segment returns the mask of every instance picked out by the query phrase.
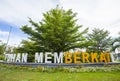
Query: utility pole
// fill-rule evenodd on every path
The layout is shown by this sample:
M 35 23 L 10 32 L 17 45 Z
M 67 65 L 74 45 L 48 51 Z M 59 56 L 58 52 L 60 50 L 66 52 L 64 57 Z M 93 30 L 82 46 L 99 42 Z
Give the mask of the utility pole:
M 5 55 L 8 44 L 10 37 L 11 32 L 12 28 L 12 26 L 10 26 L 10 28 L 7 41 L 6 44 L 4 53 Z

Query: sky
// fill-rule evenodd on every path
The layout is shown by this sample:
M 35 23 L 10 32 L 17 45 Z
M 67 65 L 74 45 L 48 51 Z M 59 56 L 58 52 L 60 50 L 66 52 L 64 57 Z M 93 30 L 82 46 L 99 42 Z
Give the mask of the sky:
M 52 8 L 55 8 L 57 4 L 58 5 L 62 7 L 66 10 L 71 9 L 72 9 L 72 11 L 77 13 L 77 17 L 76 18 L 78 19 L 77 24 L 82 25 L 83 25 L 83 29 L 89 27 L 89 29 L 90 33 L 92 29 L 97 28 L 98 28 L 110 31 L 110 36 L 114 37 L 118 37 L 118 32 L 120 32 L 120 0 L 0 0 L 0 41 L 1 41 L 5 43 L 7 42 L 10 29 L 12 26 L 10 37 L 8 44 L 9 45 L 16 46 L 20 45 L 20 42 L 27 39 L 27 35 L 19 29 L 24 25 L 29 24 L 28 19 L 28 17 L 33 18 L 31 19 L 37 22 L 38 22 L 44 17 L 41 15 Z

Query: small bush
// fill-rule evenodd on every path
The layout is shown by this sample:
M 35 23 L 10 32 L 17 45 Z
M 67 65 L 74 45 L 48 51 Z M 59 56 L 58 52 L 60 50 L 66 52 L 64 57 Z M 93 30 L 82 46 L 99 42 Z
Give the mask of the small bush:
M 10 65 L 0 64 L 1 69 L 17 70 L 24 71 L 31 71 L 35 72 L 33 71 L 38 72 L 46 72 L 50 73 L 57 72 L 68 72 L 72 73 L 85 72 L 118 72 L 119 71 L 120 73 L 120 65 L 112 65 L 108 67 L 109 66 L 99 67 L 59 67 L 61 66 L 57 67 L 47 67 L 39 66 L 35 68 L 23 66 Z
M 0 60 L 4 60 L 4 56 L 2 55 L 0 55 Z
M 35 67 L 35 71 L 45 72 L 43 71 L 45 71 L 45 67 L 41 67 L 39 65 L 36 69 Z

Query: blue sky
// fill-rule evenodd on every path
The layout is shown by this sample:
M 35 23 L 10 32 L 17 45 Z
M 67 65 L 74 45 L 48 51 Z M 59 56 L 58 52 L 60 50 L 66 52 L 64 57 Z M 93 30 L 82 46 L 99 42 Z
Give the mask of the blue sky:
M 7 39 L 9 32 L 10 27 L 12 26 L 12 31 L 10 36 L 9 45 L 19 45 L 22 39 L 27 39 L 27 35 L 24 34 L 20 29 L 20 27 L 27 24 L 29 25 L 28 21 L 28 17 L 32 18 L 34 21 L 38 22 L 43 18 L 42 13 L 43 13 L 51 9 L 51 8 L 55 8 L 57 4 L 58 4 L 64 8 L 65 10 L 70 9 L 74 10 L 73 11 L 78 13 L 77 18 L 78 18 L 78 22 L 77 23 L 81 25 L 82 23 L 83 27 L 83 28 L 90 27 L 90 33 L 92 29 L 96 27 L 97 28 L 104 28 L 104 29 L 109 31 L 111 36 L 113 37 L 117 37 L 118 36 L 118 32 L 120 32 L 120 0 L 0 0 L 0 41 L 1 39 L 4 43 L 8 40 Z
M 37 22 L 42 19 L 42 13 L 43 13 L 51 9 L 51 8 L 55 8 L 57 4 L 61 3 L 60 2 L 56 0 L 35 0 L 37 1 L 33 0 L 11 0 L 13 1 L 9 0 L 0 0 L 0 12 L 1 10 L 0 15 L 0 40 L 1 40 L 5 43 L 7 42 L 8 34 L 9 36 L 10 27 L 12 27 L 12 31 L 11 32 L 9 41 L 8 45 L 16 46 L 20 44 L 20 43 L 23 39 L 27 39 L 27 35 L 23 33 L 20 29 L 23 25 L 29 24 L 28 21 L 28 17 L 32 18 L 33 20 Z
M 27 37 L 27 35 L 22 32 L 19 27 L 13 24 L 6 22 L 2 20 L 0 20 L 0 40 L 2 40 L 5 44 L 7 41 L 10 30 L 11 27 L 10 39 L 9 41 L 9 45 L 16 46 L 14 45 L 19 45 L 19 43 L 20 43 L 22 39 L 26 39 Z

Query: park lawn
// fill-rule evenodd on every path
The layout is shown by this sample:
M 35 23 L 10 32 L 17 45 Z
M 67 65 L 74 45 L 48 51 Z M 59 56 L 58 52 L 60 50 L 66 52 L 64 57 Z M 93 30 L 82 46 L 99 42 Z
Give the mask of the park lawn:
M 61 72 L 56 72 L 52 73 L 42 72 L 37 72 L 18 70 L 2 69 L 0 69 L 0 81 L 120 81 L 120 72 L 85 72 L 77 73 Z

